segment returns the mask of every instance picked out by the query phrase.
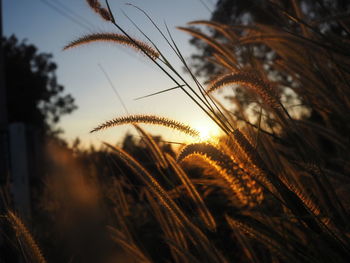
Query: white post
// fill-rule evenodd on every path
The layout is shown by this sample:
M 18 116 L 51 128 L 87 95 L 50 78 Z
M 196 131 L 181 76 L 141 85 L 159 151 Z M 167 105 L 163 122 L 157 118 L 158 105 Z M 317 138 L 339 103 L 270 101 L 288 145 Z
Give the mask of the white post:
M 14 207 L 21 217 L 28 222 L 30 218 L 31 214 L 30 199 L 30 190 L 28 150 L 26 131 L 26 126 L 22 123 L 14 123 L 9 125 L 9 143 L 10 153 L 11 181 L 11 191 L 13 198 Z

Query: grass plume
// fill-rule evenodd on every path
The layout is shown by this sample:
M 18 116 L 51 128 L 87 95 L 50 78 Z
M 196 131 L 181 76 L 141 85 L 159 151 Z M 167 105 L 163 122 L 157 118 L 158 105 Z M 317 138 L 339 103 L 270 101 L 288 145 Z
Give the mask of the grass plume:
M 281 105 L 279 101 L 277 96 L 271 87 L 264 81 L 255 75 L 250 73 L 243 72 L 234 73 L 230 73 L 220 76 L 211 82 L 208 88 L 207 93 L 211 93 L 216 90 L 229 85 L 240 85 L 248 87 L 252 90 L 262 98 L 264 102 L 272 108 L 280 108 Z
M 204 201 L 196 189 L 194 185 L 191 180 L 185 172 L 176 162 L 173 158 L 173 157 L 168 154 L 165 154 L 166 158 L 169 163 L 174 170 L 176 174 L 180 179 L 182 183 L 186 189 L 189 195 L 198 207 L 198 211 L 203 221 L 210 230 L 214 231 L 216 228 L 216 223 L 214 218 L 206 206 Z
M 107 33 L 96 33 L 85 35 L 71 42 L 62 49 L 65 50 L 79 46 L 91 43 L 92 42 L 109 42 L 118 44 L 128 46 L 136 50 L 137 51 L 141 51 L 145 52 L 149 55 L 154 59 L 156 59 L 159 57 L 159 53 L 156 50 L 146 43 L 142 41 L 135 39 L 131 40 L 127 37 L 125 35 L 114 33 L 109 33 L 105 32 Z
M 163 117 L 158 116 L 154 115 L 128 115 L 130 116 L 118 117 L 111 120 L 101 124 L 92 130 L 90 132 L 96 132 L 100 130 L 109 128 L 120 125 L 129 124 L 137 124 L 141 123 L 148 124 L 164 126 L 173 129 L 177 130 L 194 137 L 199 137 L 200 133 L 188 125 L 184 124 L 180 122 Z
M 24 245 L 24 248 L 27 255 L 31 258 L 31 262 L 42 263 L 46 263 L 46 261 L 38 245 L 33 237 L 30 232 L 19 217 L 13 212 L 12 211 L 8 211 L 7 216 L 8 219 L 16 233 L 17 238 L 21 241 L 21 245 Z
M 113 18 L 112 17 L 110 13 L 107 8 L 102 7 L 102 6 L 98 0 L 86 0 L 86 1 L 91 8 L 93 10 L 103 19 L 107 21 L 112 21 Z
M 243 206 L 250 206 L 252 207 L 259 203 L 263 200 L 263 195 L 262 190 L 251 177 L 251 176 L 244 171 L 238 164 L 234 162 L 232 158 L 231 158 L 223 152 L 214 146 L 210 144 L 206 143 L 196 143 L 185 146 L 179 155 L 177 159 L 180 162 L 193 155 L 197 155 L 203 158 L 207 162 L 214 167 L 215 167 L 224 180 L 229 183 L 230 187 L 233 192 L 237 197 Z

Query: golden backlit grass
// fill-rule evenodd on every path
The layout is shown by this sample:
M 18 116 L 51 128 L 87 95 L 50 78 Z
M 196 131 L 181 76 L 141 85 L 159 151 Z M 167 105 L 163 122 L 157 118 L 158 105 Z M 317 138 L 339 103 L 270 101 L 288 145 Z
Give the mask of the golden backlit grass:
M 157 225 L 158 232 L 152 234 L 161 238 L 169 251 L 166 261 L 173 262 L 280 262 L 347 262 L 350 257 L 349 209 L 343 201 L 347 196 L 338 192 L 342 184 L 349 185 L 350 165 L 349 124 L 350 116 L 350 50 L 347 37 L 326 35 L 302 21 L 300 7 L 294 0 L 293 13 L 281 13 L 281 23 L 287 26 L 290 22 L 299 29 L 292 33 L 280 27 L 259 24 L 231 26 L 207 21 L 193 21 L 190 25 L 208 26 L 220 34 L 220 38 L 187 28 L 179 28 L 205 42 L 213 51 L 209 59 L 221 67 L 222 74 L 218 76 L 205 88 L 194 76 L 172 38 L 163 36 L 182 62 L 196 85 L 190 86 L 184 76 L 174 69 L 163 54 L 156 50 L 162 60 L 156 62 L 147 45 L 132 38 L 118 25 L 109 9 L 103 9 L 96 0 L 87 2 L 97 12 L 123 32 L 118 43 L 131 45 L 144 53 L 179 87 L 193 100 L 194 106 L 199 106 L 224 133 L 216 144 L 199 140 L 184 146 L 177 156 L 177 161 L 160 147 L 149 134 L 136 124 L 142 123 L 166 126 L 195 136 L 199 134 L 189 125 L 154 115 L 134 115 L 115 118 L 98 126 L 93 132 L 119 125 L 133 124 L 145 140 L 151 162 L 155 164 L 155 170 L 151 170 L 121 148 L 107 144 L 112 159 L 118 160 L 128 167 L 128 173 L 119 173 L 120 178 L 137 177 L 141 182 L 141 190 L 133 202 L 127 203 L 126 192 L 135 185 L 118 183 L 118 188 L 108 189 L 117 195 L 114 225 L 109 227 L 112 237 L 125 251 L 140 262 L 157 262 L 157 255 L 147 251 L 147 245 L 136 241 L 142 234 L 136 226 L 128 222 L 137 219 L 137 215 L 132 213 L 131 205 L 142 204 L 145 211 L 151 211 L 150 219 Z M 236 106 L 236 112 L 222 105 L 213 92 L 224 86 L 243 88 L 254 102 L 255 122 L 248 117 L 250 110 L 232 98 L 232 107 Z M 249 54 L 251 44 L 265 45 L 279 57 L 273 62 L 273 70 L 285 78 L 269 78 L 269 72 L 259 58 L 250 53 L 248 62 L 239 62 L 237 46 Z M 302 109 L 318 116 L 318 120 L 304 120 L 302 116 L 292 117 L 289 102 L 282 100 L 286 86 L 293 91 Z M 80 39 L 76 43 L 87 43 L 93 40 L 109 41 L 114 32 Z M 346 20 L 333 20 L 345 30 L 349 25 Z M 193 156 L 200 156 L 201 160 L 189 161 Z M 226 247 L 228 243 L 235 253 Z M 67 47 L 77 46 L 75 42 Z

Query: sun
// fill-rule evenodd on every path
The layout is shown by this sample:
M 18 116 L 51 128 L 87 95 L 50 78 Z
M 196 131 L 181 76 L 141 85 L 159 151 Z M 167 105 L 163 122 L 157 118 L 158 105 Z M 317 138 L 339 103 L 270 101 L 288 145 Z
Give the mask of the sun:
M 206 140 L 210 139 L 210 128 L 203 126 L 199 126 L 201 127 L 197 127 L 198 132 L 199 130 L 199 135 L 201 140 Z
M 199 136 L 201 141 L 210 141 L 215 140 L 219 137 L 220 133 L 220 129 L 214 124 L 205 124 L 207 125 L 202 124 L 204 125 L 199 125 L 195 127 L 199 132 Z

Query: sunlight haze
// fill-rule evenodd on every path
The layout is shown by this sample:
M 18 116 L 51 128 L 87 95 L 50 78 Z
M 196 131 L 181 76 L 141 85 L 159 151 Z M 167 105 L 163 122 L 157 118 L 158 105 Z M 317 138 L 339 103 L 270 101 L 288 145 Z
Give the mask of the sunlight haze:
M 175 119 L 188 124 L 200 122 L 202 126 L 213 125 L 195 105 L 179 90 L 175 90 L 155 96 L 135 101 L 135 98 L 172 87 L 174 83 L 143 55 L 131 49 L 106 43 L 91 44 L 65 51 L 61 49 L 71 41 L 85 34 L 97 32 L 118 32 L 115 28 L 95 15 L 83 0 L 70 1 L 66 0 L 55 1 L 43 0 L 28 1 L 20 0 L 4 0 L 3 5 L 3 19 L 4 35 L 9 36 L 14 33 L 19 40 L 27 39 L 27 43 L 33 44 L 38 47 L 38 52 L 53 53 L 53 60 L 58 66 L 57 72 L 58 82 L 65 86 L 65 93 L 71 93 L 75 99 L 79 109 L 69 115 L 63 116 L 58 125 L 65 131 L 62 137 L 71 142 L 78 136 L 85 145 L 93 144 L 99 145 L 101 141 L 114 142 L 121 139 L 128 131 L 133 131 L 131 126 L 118 127 L 100 133 L 90 134 L 89 131 L 100 123 L 126 113 L 113 89 L 101 69 L 99 63 L 108 75 L 127 108 L 127 112 L 131 114 L 154 114 Z M 186 59 L 195 51 L 187 41 L 191 38 L 186 33 L 176 30 L 175 26 L 185 26 L 187 21 L 210 18 L 210 14 L 200 1 L 196 0 L 165 1 L 156 0 L 134 1 L 131 2 L 146 11 L 165 33 L 164 21 L 168 26 L 175 40 Z M 135 38 L 145 40 L 141 33 L 137 30 L 123 13 L 124 12 L 151 38 L 164 53 L 179 72 L 183 73 L 182 65 L 160 35 L 143 14 L 133 7 L 125 5 L 125 1 L 110 1 L 111 6 L 118 23 Z M 180 140 L 177 132 L 147 126 L 146 130 L 155 135 L 162 134 L 168 140 Z M 189 80 L 189 75 L 182 74 Z

